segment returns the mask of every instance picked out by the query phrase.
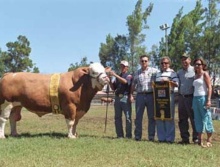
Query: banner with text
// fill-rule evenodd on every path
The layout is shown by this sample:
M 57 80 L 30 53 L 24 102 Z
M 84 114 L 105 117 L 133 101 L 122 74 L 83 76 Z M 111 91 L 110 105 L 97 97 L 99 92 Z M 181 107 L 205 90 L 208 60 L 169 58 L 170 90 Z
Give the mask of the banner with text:
M 154 83 L 153 81 L 153 85 L 154 103 L 154 117 L 155 119 L 166 120 L 170 120 L 172 119 L 171 110 L 171 101 L 170 94 L 171 90 L 170 82 L 168 81 L 159 82 L 161 81 L 155 81 Z

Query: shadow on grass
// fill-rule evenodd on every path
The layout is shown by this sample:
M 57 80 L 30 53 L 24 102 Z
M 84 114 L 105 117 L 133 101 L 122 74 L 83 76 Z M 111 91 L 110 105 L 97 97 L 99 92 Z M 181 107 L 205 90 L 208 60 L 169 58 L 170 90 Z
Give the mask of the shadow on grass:
M 32 138 L 47 137 L 53 138 L 57 139 L 68 138 L 67 135 L 68 134 L 62 133 L 53 132 L 50 132 L 46 133 L 42 133 L 34 134 L 26 133 L 22 133 L 17 136 L 13 136 L 15 137 L 7 135 L 6 134 L 6 138 Z M 114 139 L 118 139 L 115 137 L 110 136 L 90 135 L 86 134 L 82 134 L 77 137 L 78 139 L 81 138 L 99 138 Z
M 63 138 L 67 138 L 67 134 L 61 133 L 52 132 L 50 133 L 44 133 L 34 134 L 26 133 L 22 133 L 15 137 L 12 138 L 31 138 L 46 137 L 56 138 L 58 139 Z M 13 137 L 11 136 L 6 136 L 7 138 L 9 137 Z

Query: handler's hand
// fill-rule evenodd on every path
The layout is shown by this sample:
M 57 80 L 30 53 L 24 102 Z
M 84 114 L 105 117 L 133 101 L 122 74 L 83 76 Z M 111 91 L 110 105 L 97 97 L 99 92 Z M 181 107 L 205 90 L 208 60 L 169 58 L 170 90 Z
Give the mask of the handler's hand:
M 134 98 L 132 94 L 130 96 L 130 101 L 131 103 L 134 102 Z

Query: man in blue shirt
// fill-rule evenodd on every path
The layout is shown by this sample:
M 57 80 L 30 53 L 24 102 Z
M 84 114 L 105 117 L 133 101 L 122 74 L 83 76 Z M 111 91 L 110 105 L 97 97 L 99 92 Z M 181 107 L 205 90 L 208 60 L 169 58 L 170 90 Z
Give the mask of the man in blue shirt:
M 183 54 L 181 57 L 182 69 L 180 69 L 177 73 L 179 80 L 179 86 L 178 91 L 179 89 L 178 104 L 179 126 L 181 138 L 183 139 L 178 143 L 181 144 L 188 144 L 190 143 L 189 136 L 190 138 L 189 128 L 189 124 L 188 120 L 189 118 L 191 123 L 192 129 L 192 140 L 194 143 L 198 143 L 198 138 L 197 133 L 195 127 L 193 110 L 192 110 L 193 90 L 193 82 L 195 74 L 193 66 L 190 65 L 191 61 L 190 56 L 189 54 Z

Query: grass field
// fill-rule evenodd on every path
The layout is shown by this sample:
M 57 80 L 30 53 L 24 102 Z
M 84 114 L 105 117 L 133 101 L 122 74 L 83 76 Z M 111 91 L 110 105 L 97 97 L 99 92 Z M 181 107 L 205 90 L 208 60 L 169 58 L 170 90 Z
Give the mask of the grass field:
M 215 132 L 213 136 L 213 148 L 201 148 L 200 146 L 192 144 L 189 145 L 169 144 L 147 141 L 147 117 L 145 114 L 144 118 L 143 141 L 137 142 L 133 139 L 116 139 L 113 116 L 114 114 L 112 105 L 109 106 L 108 113 L 107 130 L 104 134 L 106 108 L 105 106 L 95 105 L 97 106 L 92 106 L 88 113 L 80 120 L 77 129 L 79 136 L 77 139 L 73 140 L 67 138 L 67 130 L 65 121 L 62 115 L 46 115 L 40 118 L 34 114 L 24 110 L 22 113 L 22 119 L 18 124 L 18 130 L 21 136 L 17 138 L 9 137 L 9 122 L 7 122 L 6 131 L 7 139 L 3 140 L 0 140 L 0 167 L 70 167 L 74 166 L 79 167 L 113 167 L 180 167 L 202 167 L 200 166 L 216 167 L 220 167 L 220 121 L 214 121 Z M 176 142 L 180 140 L 179 131 L 178 127 L 176 126 Z M 133 109 L 133 120 L 135 116 Z M 176 119 L 176 125 L 178 122 Z

